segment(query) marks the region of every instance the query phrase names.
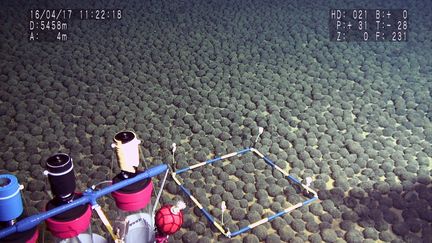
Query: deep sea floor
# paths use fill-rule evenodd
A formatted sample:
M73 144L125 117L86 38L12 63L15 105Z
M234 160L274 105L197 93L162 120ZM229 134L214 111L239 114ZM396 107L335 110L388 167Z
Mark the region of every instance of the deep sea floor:
M111 145L114 134L126 129L135 131L141 141L142 155L148 167L162 163L171 163L171 143L177 143L177 168L182 168L253 145L297 179L313 178L312 188L318 191L319 201L256 228L232 239L223 237L172 181L168 180L161 202L172 203L182 198L187 203L183 227L169 241L200 242L220 241L243 242L432 242L432 188L431 184L432 154L432 61L430 13L431 5L426 1L325 1L175 1L102 1L92 4L87 1L24 1L5 3L0 12L1 31L0 40L0 172L14 174L25 187L23 194L30 214L42 211L49 198L49 187L43 174L46 158L59 151L67 153L74 159L79 191L110 178L119 172ZM226 225L233 231L298 202L298 198L281 173L273 171L263 162L250 154L181 174L181 180L219 221L221 201L227 201ZM327 25L330 8L365 8L410 9L409 41L397 43L330 42ZM28 12L30 8L123 9L121 20L72 20L68 22L68 40L64 42L28 42ZM116 216L114 200L109 197L100 201L111 219ZM255 144L259 126L265 131ZM92 230L102 232L101 223L96 223ZM161 180L160 176L154 179L155 185Z

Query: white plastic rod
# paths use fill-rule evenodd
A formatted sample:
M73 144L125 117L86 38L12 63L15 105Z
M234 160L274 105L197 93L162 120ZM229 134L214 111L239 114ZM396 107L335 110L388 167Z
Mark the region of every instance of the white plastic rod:
M168 174L169 170L166 170L161 186L155 201L154 206L152 212L152 217L154 217L155 213L157 207L163 190Z
M119 242L117 241L119 240L115 234L112 226L107 218L105 214L102 210L100 206L97 204L98 205L94 205L93 208L97 213L99 217L104 225L115 242Z

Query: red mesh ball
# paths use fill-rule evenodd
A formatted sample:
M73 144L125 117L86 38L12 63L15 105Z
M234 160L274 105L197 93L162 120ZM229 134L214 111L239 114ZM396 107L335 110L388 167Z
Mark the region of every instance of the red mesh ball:
M181 211L174 215L171 211L172 205L166 205L161 208L160 208L156 214L155 221L156 226L159 231L160 232L164 234L170 235L173 234L179 230L183 222L183 215Z

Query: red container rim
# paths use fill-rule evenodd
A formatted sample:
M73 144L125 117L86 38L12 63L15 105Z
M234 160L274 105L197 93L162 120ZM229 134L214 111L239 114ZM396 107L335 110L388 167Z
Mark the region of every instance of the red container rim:
M122 210L127 212L140 210L146 207L147 205L151 200L152 193L153 189L153 184L151 180L146 187L139 191L134 193L123 193L118 191L112 192L112 195L115 201L118 208Z
M46 220L47 228L55 237L63 239L72 238L77 236L88 229L90 223L92 212L91 206L89 204L86 212L80 217L70 221L57 221L50 218Z

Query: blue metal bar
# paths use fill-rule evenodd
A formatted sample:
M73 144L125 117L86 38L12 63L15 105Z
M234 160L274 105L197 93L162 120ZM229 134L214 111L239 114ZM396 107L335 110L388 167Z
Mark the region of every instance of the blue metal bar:
M186 188L182 185L179 185L182 190L190 197L192 196L191 192Z
M275 166L276 168L276 165L272 160L265 156L263 158L265 161L267 163L274 168ZM286 177L298 184L301 184L301 182L297 179L294 177L290 175L289 175Z
M190 167L186 167L175 171L176 174L180 174L189 170L190 170Z
M175 174L180 174L190 170L204 165L211 164L215 162L219 161L223 159L223 155L222 157L216 157L212 159L187 167L180 169L175 171ZM252 150L250 149L252 148L246 148L244 149L237 152L236 151L237 155L242 155ZM197 166L198 165L200 166ZM198 167L195 167L196 166Z
M249 226L247 226L237 231L233 232L229 234L229 237L234 237L247 231L251 229Z
M302 203L302 205L298 205L300 204L295 205L290 209L286 209L280 212L274 214L256 222L249 225L237 231L230 234L229 237L233 237L252 229L255 227L260 225L271 221L276 218L280 217L286 214L299 207L306 205L307 204Z
M290 175L286 176L291 180L298 184L301 184L301 182L297 179L294 177Z
M176 174L180 174L192 169L195 168L194 165L180 169L175 172ZM218 161L222 159L219 157L217 157L200 163L198 163L204 165L216 162L217 161Z
M214 219L212 215L199 203L197 205L198 207L206 217L209 220L213 223L214 223ZM189 199L190 197L192 201L196 200L198 202L188 189L182 185L179 185L183 192L189 196Z
M251 151L251 148L246 148L237 152L239 153L237 154L242 155L246 153Z
M273 167L277 166L275 164L275 163L266 156L263 157L263 158L265 161L266 162Z
M162 164L157 166L153 167L142 173L141 173L134 177L109 186L98 191L94 191L90 189L88 189L84 192L82 197L69 203L45 212L34 215L31 216L19 221L14 225L1 230L0 231L0 238L3 238L11 234L18 232L22 232L30 229L35 227L43 221L47 219L81 205L89 203L93 205L97 205L96 199L110 193L118 190L126 186L134 183L148 178L153 177L167 170L168 166L166 164Z
M214 219L212 215L203 207L201 208L200 209L204 215L205 215L207 219L213 223L214 223Z
M303 202L303 206L307 205L318 199L317 197L313 197L313 198L307 200Z
M221 157L215 157L215 158L205 161L205 164L210 164L218 161L221 160Z
M282 211L268 217L268 221L270 221L278 217L282 216L288 212L284 211L286 210Z

